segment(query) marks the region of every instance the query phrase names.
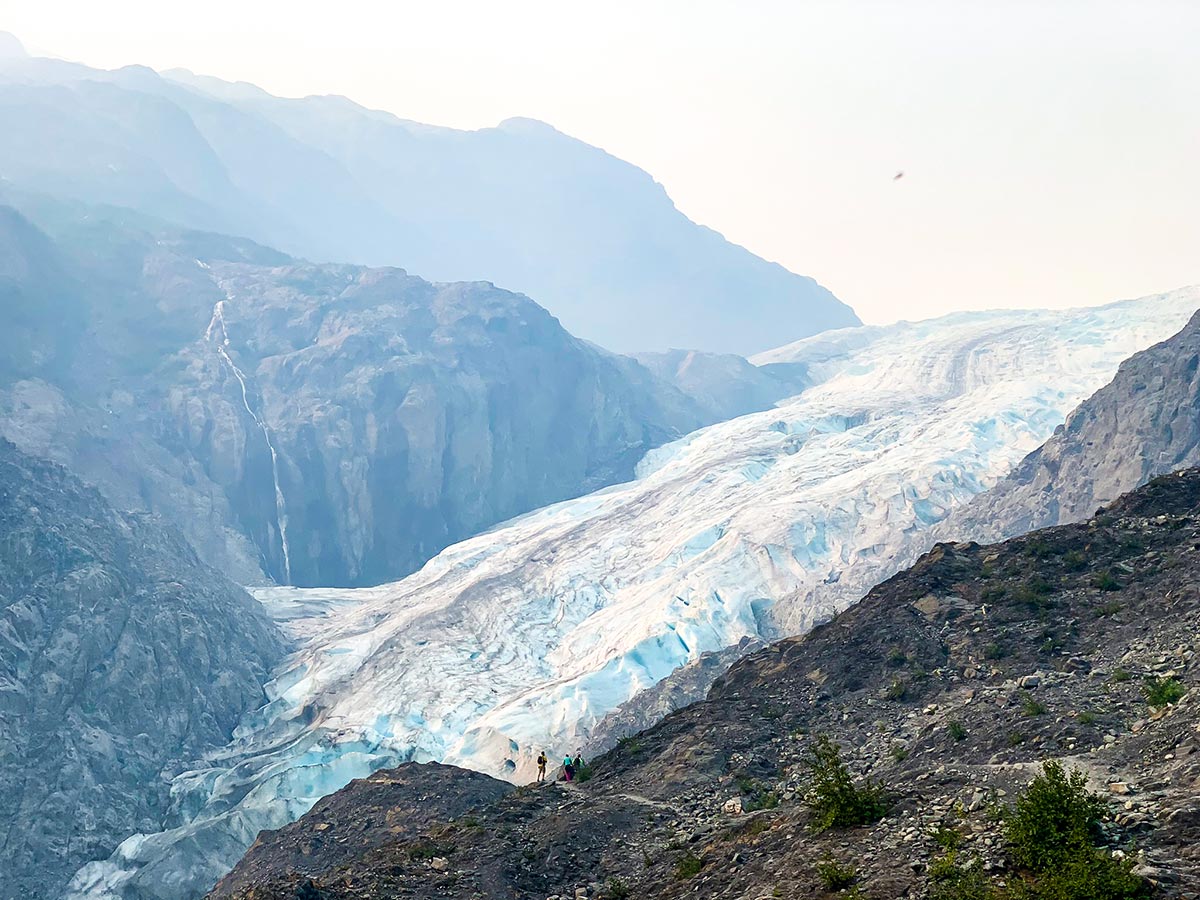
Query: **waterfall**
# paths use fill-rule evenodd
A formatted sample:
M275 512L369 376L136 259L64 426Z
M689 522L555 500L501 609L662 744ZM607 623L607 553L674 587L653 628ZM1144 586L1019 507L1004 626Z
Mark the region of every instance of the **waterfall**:
M221 300L215 304L212 317L205 334L205 340L215 343L216 349L236 378L240 386L244 408L261 431L269 451L275 492L277 526L283 558L285 584L291 584L290 552L287 534L287 515L286 504L280 481L278 458L267 424L253 409L250 402L245 375L236 364L227 350L229 340L223 313L226 300Z

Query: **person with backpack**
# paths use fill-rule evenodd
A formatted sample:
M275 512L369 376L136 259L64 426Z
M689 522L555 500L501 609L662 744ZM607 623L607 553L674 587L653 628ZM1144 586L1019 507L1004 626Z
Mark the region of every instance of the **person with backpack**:
M569 753L564 758L563 765L565 780L567 782L572 782L575 772L573 761Z
M546 751L542 751L537 758L537 782L542 784L545 780L547 761Z

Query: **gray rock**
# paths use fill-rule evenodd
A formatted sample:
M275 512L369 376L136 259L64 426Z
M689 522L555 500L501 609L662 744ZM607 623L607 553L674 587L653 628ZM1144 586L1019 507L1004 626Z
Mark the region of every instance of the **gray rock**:
M217 572L203 565L175 530L145 516L117 514L94 492L53 464L27 457L0 440L0 641L0 810L0 830L7 836L0 846L0 898L55 898L73 871L90 858L105 857L130 833L158 829L169 811L167 778L209 749L225 744L241 715L265 701L261 686L285 645L256 602Z
M551 315L527 298L484 283L432 284L398 270L307 264L243 241L163 229L151 235L106 223L54 243L10 210L0 212L0 249L15 271L8 318L19 324L0 343L0 432L30 454L52 458L97 487L119 508L153 511L180 526L204 559L243 582L343 585L375 584L407 575L445 546L530 509L630 478L644 451L712 420L699 404L640 365L570 336Z

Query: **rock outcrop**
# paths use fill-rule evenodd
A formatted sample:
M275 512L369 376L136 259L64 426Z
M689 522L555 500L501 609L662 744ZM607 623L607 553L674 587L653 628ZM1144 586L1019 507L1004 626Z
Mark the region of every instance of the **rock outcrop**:
M771 408L776 402L799 394L812 383L806 366L793 363L755 365L743 357L730 354L703 353L696 351L674 350L660 353L637 353L634 358L657 376L678 388L700 406L714 422Z
M1195 897L1200 888L1200 813L1195 802L1200 776L1200 654L1196 626L1200 616L1200 469L1159 478L1083 524L1061 526L995 545L942 544L824 626L745 657L714 685L707 700L687 707L592 762L588 781L523 789L474 811L301 876L287 854L254 856L255 884L231 895L245 900L419 898L737 898L833 896L848 883L877 900L924 895L936 872L973 864L992 885L1023 881L995 813L1024 788L1047 759L1081 771L1102 798L1102 817L1094 837L1104 854L1127 855L1135 871L1168 898ZM837 743L853 777L876 780L888 796L875 824L820 830L812 808L811 751L822 734ZM293 827L300 833L339 815L354 819L362 787L328 798L319 819L304 818ZM833 860L845 876L837 884L826 864ZM401 820L414 806L398 806L390 813Z
M245 890L273 876L285 858L287 870L301 876L318 875L350 862L365 853L405 839L419 839L427 830L493 803L516 790L512 784L450 765L409 763L352 782L342 792L318 802L302 823L292 823L278 830L262 832L237 869L222 879L213 892L214 896L228 896ZM431 859L436 853L432 845L417 853Z
M1000 483L956 513L939 529L944 536L964 535L995 540L1047 526L1080 521L1115 498L1158 475L1200 462L1200 313L1176 335L1124 361L1112 382L1082 403L1046 443L1030 455Z
M240 716L264 702L263 686L285 643L258 604L240 588L200 562L177 531L145 516L118 514L97 494L54 464L28 457L0 440L0 797L0 868L5 874L0 890L2 898L57 898L70 875L87 859L108 855L129 833L161 829L169 814L168 781L185 763L227 742Z
M532 300L485 283L432 284L398 270L304 263L244 241L146 226L126 219L87 225L58 221L54 243L10 210L0 223L9 275L0 286L13 300L13 348L0 371L0 433L30 453L55 459L103 491L118 508L150 510L178 524L205 560L244 582L363 586L407 575L447 545L528 510L632 477L635 465L648 449L711 421L700 405L635 362L574 338Z

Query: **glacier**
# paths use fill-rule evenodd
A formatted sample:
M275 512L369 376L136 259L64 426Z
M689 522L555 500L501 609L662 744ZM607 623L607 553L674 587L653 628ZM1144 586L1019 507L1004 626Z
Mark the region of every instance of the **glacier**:
M396 583L359 590L266 588L255 593L299 645L267 687L268 704L244 720L229 746L174 779L172 827L160 833L130 836L111 856L81 868L70 885L73 899L198 897L235 864L260 829L280 827L350 780L407 760L449 762L513 780L529 779L537 752L575 750L604 715L702 653L727 647L748 636L769 639L804 632L842 609L928 548L931 528L964 501L994 484L1048 437L1078 403L1111 379L1122 359L1178 331L1200 304L1200 289L1190 289L1083 310L966 312L923 322L845 329L818 335L755 357L754 363L784 362L805 365L814 386L774 408L705 428L647 454L630 482L529 513L444 550L416 573Z

